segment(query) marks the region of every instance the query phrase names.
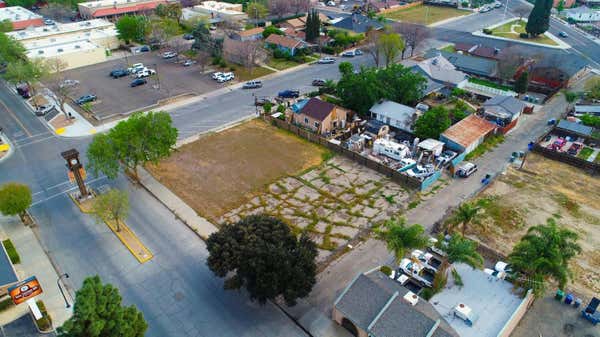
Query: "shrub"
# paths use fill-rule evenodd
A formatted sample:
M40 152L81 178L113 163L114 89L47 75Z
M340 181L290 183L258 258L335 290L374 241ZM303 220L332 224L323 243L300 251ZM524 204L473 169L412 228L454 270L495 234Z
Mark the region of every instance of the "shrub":
M390 276L392 272L392 270L389 266L385 266L385 265L380 267L380 271L388 276Z
M469 3L468 1L464 1L461 3L462 7L469 7Z
M19 264L20 262L20 257L13 244L10 239L7 239L1 242L3 244L10 259L13 264Z
M430 288L424 288L420 294L421 297L427 301L431 299L432 298L434 294L432 289Z
M36 321L36 323L39 329L43 331L47 331L51 329L52 327L52 320L48 313L44 303L40 300L36 301L36 305L37 304L39 309L42 314L42 318Z
M529 38L529 34L527 33L521 33L520 32L519 37L525 39Z
M332 55L335 54L335 51L333 47L329 46L322 46L321 48L321 52L323 53Z
M263 105L263 109L266 114L269 114L271 111L272 107L272 103L268 102L267 102Z
M212 61L211 64L215 66L220 64L221 60L221 58L219 57L214 57L213 59L212 57Z
M306 94L306 96L311 97L311 98L314 97L318 96L320 94L320 90L318 91L312 91Z
M493 34L492 30L487 28L484 28L483 31L484 34L491 35Z
M225 60L224 59L220 59L219 63L219 67L224 68L228 67L227 66L227 64Z
M9 308L13 305L12 299L10 297L5 299L1 301L0 302L0 312L1 312Z
M285 105L281 104L279 106L278 104L277 111L278 112L282 113L285 112L286 108Z
M229 69L231 71L235 71L236 69L236 67L234 66L230 66Z
M452 276L454 280L454 282L457 286L462 287L464 284L462 280L462 278L459 273L458 273L456 269L452 269L451 272Z

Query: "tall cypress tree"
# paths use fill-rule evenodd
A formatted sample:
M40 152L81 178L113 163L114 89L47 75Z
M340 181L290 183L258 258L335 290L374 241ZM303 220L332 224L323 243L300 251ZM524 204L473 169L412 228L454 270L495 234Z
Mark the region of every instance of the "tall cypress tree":
M536 0L534 7L529 16L528 21L526 27L526 32L532 36L536 36L545 33L549 28L549 23L551 11L553 4L553 0Z
M320 32L320 20L317 12L313 8L307 15L307 19L305 31L306 35L306 40L310 42L314 42L319 36Z

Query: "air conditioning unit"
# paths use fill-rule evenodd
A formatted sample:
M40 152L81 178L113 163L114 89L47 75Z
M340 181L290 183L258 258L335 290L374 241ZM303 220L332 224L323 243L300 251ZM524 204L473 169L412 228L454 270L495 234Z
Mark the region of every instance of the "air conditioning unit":
M74 47L75 49L79 49L82 48L78 45L75 45Z
M38 54L44 54L44 51L42 50L38 50Z
M413 306L415 306L418 302L418 296L414 293L410 291L408 291L403 297L405 301L406 301Z

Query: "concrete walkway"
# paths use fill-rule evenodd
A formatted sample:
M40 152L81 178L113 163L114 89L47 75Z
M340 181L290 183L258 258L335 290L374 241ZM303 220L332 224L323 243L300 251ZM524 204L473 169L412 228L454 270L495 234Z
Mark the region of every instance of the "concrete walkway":
M181 199L153 177L152 175L143 168L139 168L138 171L140 182L144 187L162 203L177 217L203 239L205 239L218 230L214 225L207 220L201 217L189 206Z
M67 309L63 298L57 286L58 274L31 228L24 226L18 217L6 217L2 216L0 219L0 227L2 231L0 234L3 238L10 238L20 256L21 263L14 266L19 280L25 279L31 276L36 276L44 292L35 299L42 300L44 303L55 327L61 326L72 314L72 307ZM6 324L28 313L29 309L24 302L16 307L4 313L0 317L0 324ZM65 294L70 304L73 304L73 299L69 293L65 290Z

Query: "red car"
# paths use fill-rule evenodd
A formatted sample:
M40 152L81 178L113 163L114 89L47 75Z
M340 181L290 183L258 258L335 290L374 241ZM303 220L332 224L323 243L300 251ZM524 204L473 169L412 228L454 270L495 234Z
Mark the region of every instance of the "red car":
M573 143L569 148L567 151L568 154L574 156L576 156L583 147L583 144L579 143Z
M558 138L558 139L554 141L555 142L551 144L547 147L550 149L556 151L560 151L562 148L567 142L564 138Z

